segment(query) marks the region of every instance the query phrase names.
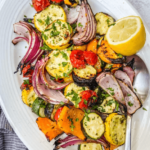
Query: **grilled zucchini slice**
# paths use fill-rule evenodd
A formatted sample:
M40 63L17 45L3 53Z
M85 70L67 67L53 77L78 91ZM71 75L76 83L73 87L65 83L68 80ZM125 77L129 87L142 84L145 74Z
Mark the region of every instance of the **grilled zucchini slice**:
M37 97L37 96L34 91L33 87L32 86L27 90L28 89L24 89L22 92L22 99L25 104L29 106L33 106L32 105L34 101Z
M114 145L118 145L119 146L124 144L125 143L126 129L126 119L124 115L118 115L117 113L113 113L111 114L106 118L105 127L105 131L104 135L105 137L108 142Z
M104 100L98 109L100 112L105 113L113 113L113 111L114 111L116 107L116 103L114 99L112 97L108 97L105 99Z
M105 35L109 27L110 26L114 24L115 20L113 19L114 18L109 15L105 13L99 12L101 13L97 13L95 16L95 17L97 24L97 34L101 35Z
M69 23L66 22L62 20L57 20L53 22L46 28L47 29L43 32L42 36L44 40L45 43L52 49L57 49L61 50L66 48L70 45L69 42L71 40L72 32L73 32L72 28Z
M54 21L58 19L60 19L66 21L67 21L67 18L64 10L61 6L52 4L51 5L39 13L35 14L34 19L34 24L37 29L41 32L43 32L46 28L49 25Z
M89 113L87 117L86 115L83 119L83 123L82 121L83 125L83 128L86 136L90 138L95 140L100 139L100 138L103 134L105 130L104 124L102 119L98 114L94 113Z
M65 88L64 93L65 97L69 100L77 107L78 107L78 104L81 100L80 93L85 90L89 90L89 88L87 87L81 87L75 84L76 83L72 83L70 84Z
M90 65L85 65L87 66L83 69L76 69L76 67L73 71L73 78L74 82L80 86L87 86L92 87L90 86L95 85L95 80L97 72L95 68L94 67Z
M79 145L79 146L78 150L103 150L102 145L101 144L91 143L85 143L87 144L83 144Z
M55 50L51 52L49 56L50 58L46 66L46 69L47 71L51 76L56 78L57 79L65 78L66 77L70 75L73 69L73 67L70 61L70 57L71 51L64 50L58 51L60 50Z

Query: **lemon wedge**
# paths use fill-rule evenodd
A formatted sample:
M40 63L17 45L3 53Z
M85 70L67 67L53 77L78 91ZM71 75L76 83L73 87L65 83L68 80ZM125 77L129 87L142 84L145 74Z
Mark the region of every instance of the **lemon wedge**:
M110 46L115 52L126 56L130 56L135 54L136 53L144 46L146 39L146 35L145 28L142 21L140 17L136 16L129 16L118 20L115 24L116 25L112 25L108 30L106 34L106 39L108 42Z

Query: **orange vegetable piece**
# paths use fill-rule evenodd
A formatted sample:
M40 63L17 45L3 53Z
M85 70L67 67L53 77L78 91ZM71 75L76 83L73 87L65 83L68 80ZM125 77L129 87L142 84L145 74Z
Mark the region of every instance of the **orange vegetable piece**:
M85 51L87 49L87 45L84 45L80 46L75 46L74 45L73 50L80 50Z
M83 140L86 138L83 133L81 129L81 122L84 116L84 112L82 110L75 108L68 109L70 108L67 107L65 105L61 113L57 122L60 129L65 132L65 133L74 135Z
M107 63L110 64L112 63L110 59L118 59L118 58L117 54L113 51L106 40L103 40L101 43L101 45L98 49L97 53L101 59L102 60Z
M63 133L64 132L60 130L56 122L54 122L47 118L43 118L39 117L36 121L36 123L37 123L40 130L44 133L48 140L49 139L50 141L59 135Z
M118 146L110 144L110 147L105 148L107 147L103 148L106 150L113 150L117 148L118 148Z
M97 49L98 41L96 38L90 42L87 46L87 51L91 51L95 53L97 53Z

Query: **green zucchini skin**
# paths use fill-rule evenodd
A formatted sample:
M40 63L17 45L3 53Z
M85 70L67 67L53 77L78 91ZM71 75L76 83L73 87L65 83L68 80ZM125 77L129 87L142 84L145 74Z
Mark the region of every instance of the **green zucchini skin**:
M46 117L50 119L51 119L51 115L53 111L54 107L54 105L49 103L46 105L45 111L46 112L44 112Z
M37 99L33 102L32 106L32 110L35 114L39 115L39 110L41 106L41 105L45 104L44 100L40 98L35 98Z
M46 117L44 112L45 110L46 105L45 107L41 106L39 110L39 115L40 117L45 118Z
M101 117L97 113L93 112L92 112L88 114L88 118L89 118L87 121L87 116L84 117L82 121L82 128L83 132L87 138L95 140L100 139L102 135L103 135L105 130L104 123Z

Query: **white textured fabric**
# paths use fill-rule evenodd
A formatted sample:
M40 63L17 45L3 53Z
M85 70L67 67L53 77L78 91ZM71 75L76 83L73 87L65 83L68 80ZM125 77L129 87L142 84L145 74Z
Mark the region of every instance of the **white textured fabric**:
M136 9L140 14L144 20L147 24L150 30L150 0L129 0L129 1Z

